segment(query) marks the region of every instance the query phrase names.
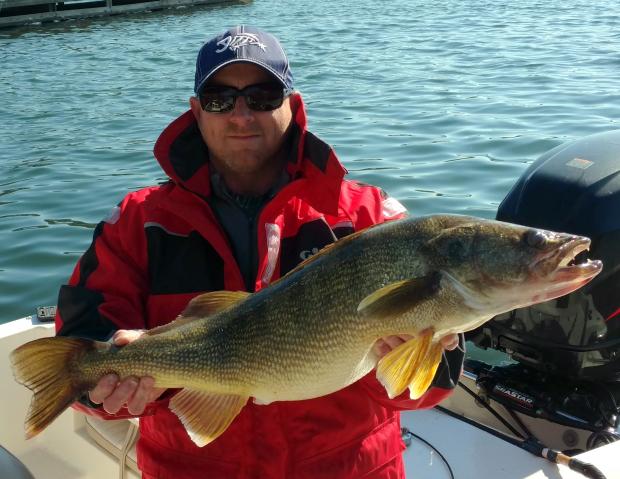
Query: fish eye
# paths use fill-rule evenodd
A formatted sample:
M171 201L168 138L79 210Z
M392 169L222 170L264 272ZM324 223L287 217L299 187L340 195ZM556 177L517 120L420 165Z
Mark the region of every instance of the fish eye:
M524 235L524 241L528 246L536 248L542 247L546 243L547 237L543 231L534 229L532 229L527 231Z

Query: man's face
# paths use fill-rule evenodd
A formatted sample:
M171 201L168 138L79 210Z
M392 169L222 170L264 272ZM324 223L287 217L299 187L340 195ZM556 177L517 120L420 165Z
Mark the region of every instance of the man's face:
M282 144L286 132L292 120L292 113L289 98L285 98L281 107L272 111L254 111L249 109L243 96L238 98L232 111L221 113L212 113L202 110L198 98L191 97L190 106L197 121L204 140L208 146L213 164L225 177L233 175L239 176L258 175L273 171L274 167L280 168L280 164L274 165L276 154ZM260 67L250 63L235 63L220 69L208 83L233 87L241 89L247 86L276 80L266 71Z

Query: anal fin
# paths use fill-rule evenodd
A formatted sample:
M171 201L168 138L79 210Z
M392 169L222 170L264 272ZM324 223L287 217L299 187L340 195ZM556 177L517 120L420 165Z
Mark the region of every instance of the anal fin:
M394 349L380 360L377 366L377 378L386 389L391 399L403 393L405 389L409 386L411 399L416 399L422 396L431 384L440 362L443 351L441 344L432 341L433 331L429 329L412 339Z
M202 447L213 441L225 431L247 402L249 396L228 395L194 390L184 389L172 398L170 402L170 408L179 418L192 440L197 446Z

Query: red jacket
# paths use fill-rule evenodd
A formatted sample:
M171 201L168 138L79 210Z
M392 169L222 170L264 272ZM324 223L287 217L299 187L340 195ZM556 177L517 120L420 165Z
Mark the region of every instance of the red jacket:
M68 285L60 288L57 322L58 334L105 339L115 330L150 328L173 321L191 298L203 292L222 289L244 290L244 283L226 236L210 208L210 180L207 151L191 112L187 112L166 128L155 145L155 155L171 181L129 194L95 230L93 242L78 263ZM457 380L463 357L459 351L447 353L430 390L415 402L404 396L390 400L372 373L341 391L311 400L256 405L250 401L223 435L203 449L194 445L163 398L149 405L140 422L140 437L137 448L139 465L146 478L309 478L404 478L401 453L404 448L400 433L399 410L431 407L447 396ZM402 216L405 211L398 202L384 195L380 189L343 179L346 172L329 146L306 130L306 117L301 97L293 96L294 126L287 146L290 150L288 171L292 179L263 209L259 215L257 291L295 266L299 261L337 238L376 223ZM111 417L101 409L75 405L87 413L109 418L128 417L127 410Z

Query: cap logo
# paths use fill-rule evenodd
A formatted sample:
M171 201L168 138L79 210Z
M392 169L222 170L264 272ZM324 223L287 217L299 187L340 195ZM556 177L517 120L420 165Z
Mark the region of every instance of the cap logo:
M249 33L244 33L233 36L228 36L217 42L217 45L222 47L214 52L221 53L227 49L230 49L231 51L235 51L242 47L250 45L254 45L260 47L264 52L266 49L265 44L261 43L257 35Z

